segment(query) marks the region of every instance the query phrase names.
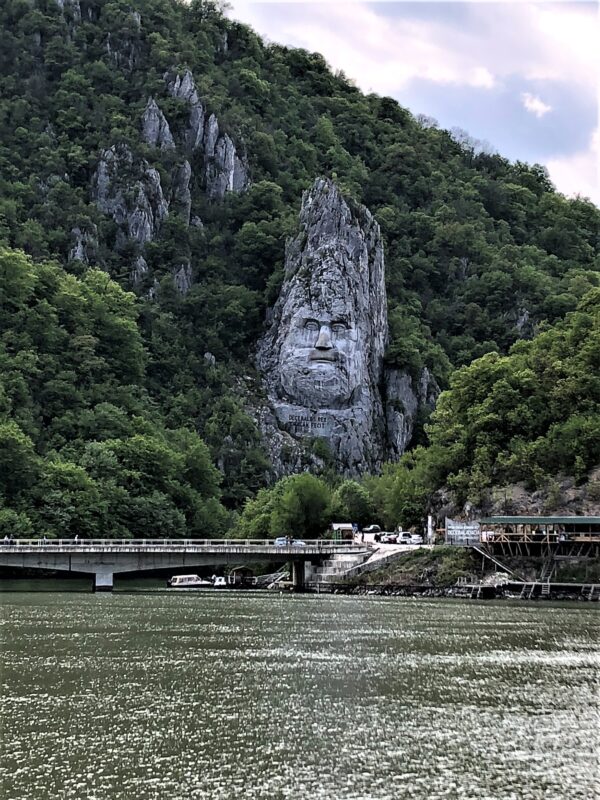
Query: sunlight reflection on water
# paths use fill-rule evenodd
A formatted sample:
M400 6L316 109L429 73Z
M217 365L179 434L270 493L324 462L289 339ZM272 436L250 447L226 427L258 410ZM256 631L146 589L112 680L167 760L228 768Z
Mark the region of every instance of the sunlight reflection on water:
M4 800L114 800L315 798L331 800L443 800L590 800L598 796L599 723L597 610L592 606L508 605L396 599L246 595L92 594L1 594L1 785Z

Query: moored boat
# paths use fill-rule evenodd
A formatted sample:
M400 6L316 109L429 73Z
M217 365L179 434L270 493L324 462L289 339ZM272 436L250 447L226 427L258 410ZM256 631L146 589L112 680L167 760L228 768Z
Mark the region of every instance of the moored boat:
M208 579L204 579L194 573L193 575L179 575L171 577L167 582L167 586L170 588L178 588L182 589L193 588L213 588L213 582Z

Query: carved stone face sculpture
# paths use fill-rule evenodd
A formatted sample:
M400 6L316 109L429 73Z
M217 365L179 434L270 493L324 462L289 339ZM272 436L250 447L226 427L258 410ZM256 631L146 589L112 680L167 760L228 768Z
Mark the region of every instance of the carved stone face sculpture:
M291 292L282 315L286 317L290 311L289 322L282 331L278 362L280 397L298 405L320 408L343 408L353 405L359 398L362 384L368 375L365 356L368 351L364 338L364 331L357 321L357 314L350 297L324 292L323 276L320 269L312 278L302 305L297 306L297 292ZM337 274L338 289L342 287L341 275ZM335 269L328 277L335 277Z
M271 316L270 325L258 346L257 361L278 426L296 438L317 436L327 440L331 451L348 473L356 473L378 463L382 449L381 423L382 411L380 388L383 358L387 336L387 309L384 278L383 249L378 225L366 208L347 202L330 180L320 178L304 196L300 216L300 233L287 244L284 282Z

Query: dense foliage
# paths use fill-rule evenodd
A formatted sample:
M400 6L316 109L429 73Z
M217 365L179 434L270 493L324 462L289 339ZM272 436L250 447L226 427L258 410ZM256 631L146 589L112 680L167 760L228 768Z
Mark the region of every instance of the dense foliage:
M597 426L593 420L598 362L590 334L599 285L598 209L585 199L567 200L553 190L543 167L510 162L422 123L390 98L362 94L343 74L333 74L321 56L264 42L246 26L227 20L214 2L161 0L5 0L0 7L0 240L31 255L35 264L13 251L3 251L2 360L3 522L46 531L126 534L222 531L226 523L212 462L222 471L221 499L228 509L238 508L264 485L270 469L255 425L244 412L241 388L265 312L280 286L285 238L293 231L302 193L320 173L333 176L347 194L371 208L385 238L390 327L389 361L417 373L426 364L449 393L442 399L430 432L433 456L419 450L358 491L333 484L321 492L308 479L285 485L275 514L262 491L247 507L241 528L265 535L283 531L293 509L307 534L343 512L366 521L372 511L408 521L420 514L434 486L447 479L465 496L493 481L570 469L580 476L597 457ZM158 170L167 193L178 153L150 148L140 140L140 118L149 97L154 96L174 127L183 126L181 106L166 92L165 70L191 68L202 99L247 158L253 183L247 192L210 203L197 180L192 187L192 209L204 226L188 226L174 211L144 253L158 288L152 300L146 282L130 295L131 252L115 247L115 225L91 202L90 185L101 148L123 143ZM192 264L194 285L185 297L174 290L172 271L184 258ZM89 264L73 258L73 230L90 235ZM313 518L302 509L314 501L321 511Z
M371 479L368 484L383 519L411 524L419 523L436 489L445 484L454 489L459 500L485 505L492 487L522 481L531 488L544 486L552 476L563 472L581 480L600 462L600 290L594 290L584 297L576 311L568 314L566 319L541 333L532 341L515 343L508 356L488 354L452 374L450 389L441 395L428 430L430 446L417 448L403 457L398 465L389 465L381 477Z
M103 272L90 270L79 280L52 263L34 264L21 253L0 249L0 434L0 535L66 537L71 536L156 537L204 536L224 531L229 516L219 501L220 476L205 445L191 429L168 429L144 388L145 354L137 324L136 297L125 292Z

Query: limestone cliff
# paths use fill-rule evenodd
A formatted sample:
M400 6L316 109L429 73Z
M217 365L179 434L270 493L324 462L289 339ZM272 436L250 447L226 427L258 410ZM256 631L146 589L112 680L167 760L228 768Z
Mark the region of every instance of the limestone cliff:
M144 140L148 145L165 149L175 149L175 143L168 123L164 115L160 109L154 98L150 98L147 103L142 119L142 135Z
M393 461L398 460L408 447L412 438L417 417L420 409L434 407L439 391L437 383L425 367L422 371L418 380L413 379L407 371L388 367L384 372L384 401L387 437L386 448L386 459Z
M187 226L202 227L201 219L191 215L195 193L201 192L212 201L222 200L228 192L241 193L250 185L246 160L240 156L231 137L221 131L215 114L208 114L196 88L192 73L186 69L182 74L167 72L164 76L166 92L188 106L188 120L183 130L177 124L171 125L155 97L149 97L140 119L140 139L147 147L144 153L156 166L141 158L128 145L114 145L102 150L92 179L91 198L98 208L115 222L118 228L115 240L116 248L123 251L126 244L135 244L135 253L129 272L133 286L140 285L150 269L144 256L145 246L159 236L162 222L172 213L177 213ZM179 293L186 294L193 284L193 268L188 259L172 269L174 283ZM74 228L70 258L88 262L92 239L87 240L82 232ZM156 167L160 165L167 174L166 187L161 183L161 175ZM165 160L161 151L170 151Z
M223 198L227 192L239 193L245 190L249 184L248 169L245 161L239 154L233 141L228 134L221 133L217 118L214 113L208 116L204 105L199 97L192 74L188 69L181 74L168 72L164 75L169 94L187 104L189 108L189 117L184 136L184 146L191 152L199 148L203 155L202 177L208 197L214 200Z
M144 160L138 161L126 145L112 147L102 151L98 165L92 180L92 198L100 210L112 218L118 227L116 243L121 248L127 240L142 246L155 238L162 222L168 216L169 210L168 203L164 195L159 173Z

